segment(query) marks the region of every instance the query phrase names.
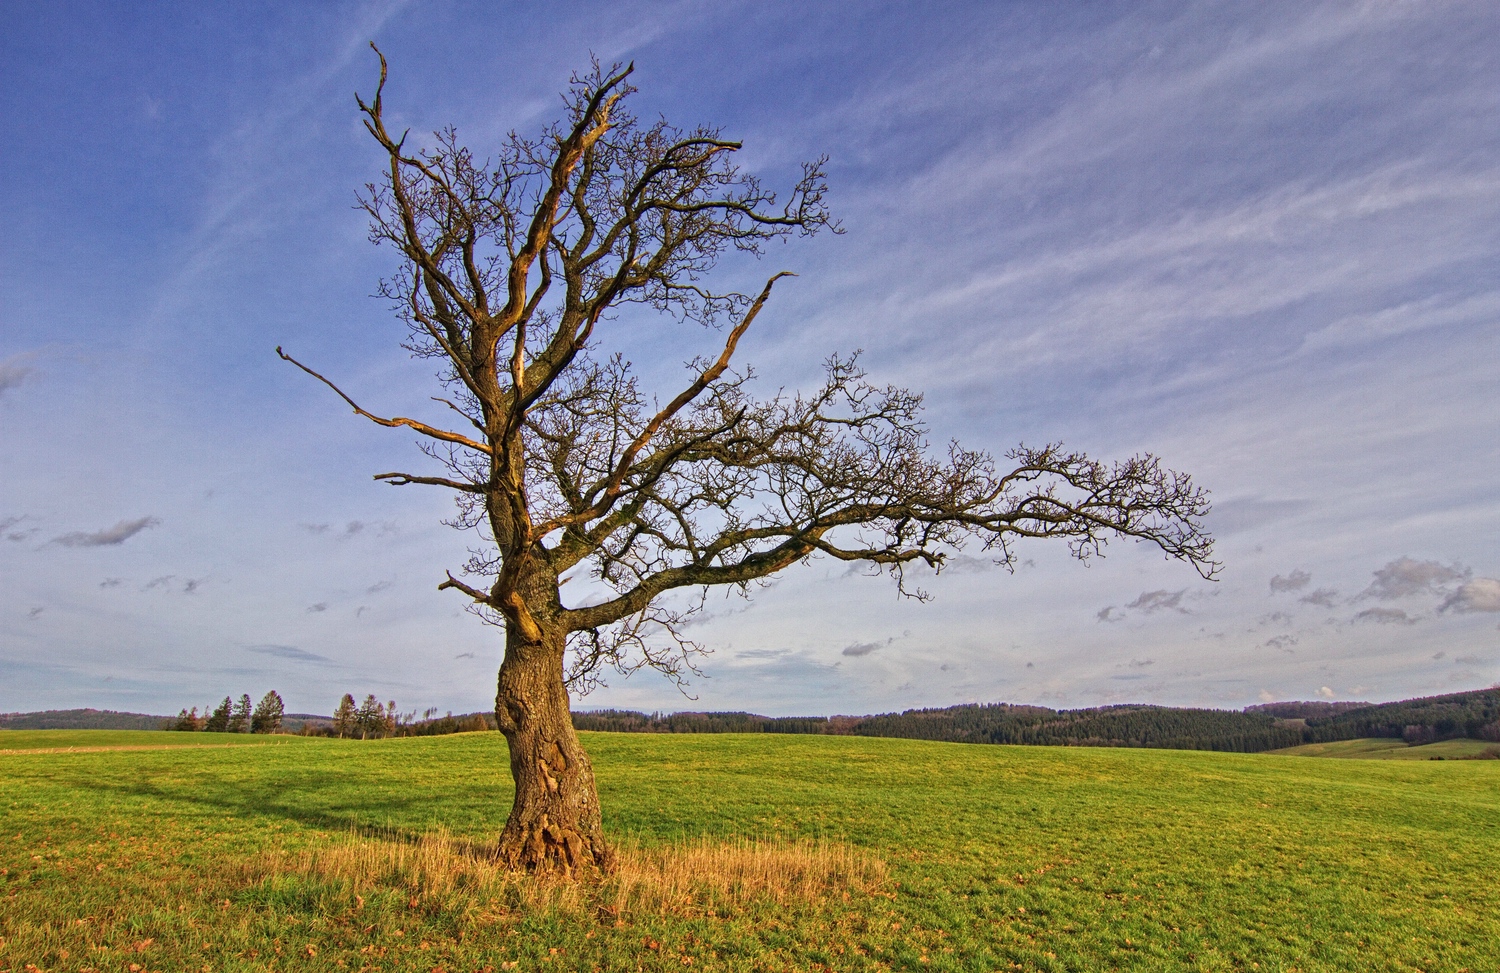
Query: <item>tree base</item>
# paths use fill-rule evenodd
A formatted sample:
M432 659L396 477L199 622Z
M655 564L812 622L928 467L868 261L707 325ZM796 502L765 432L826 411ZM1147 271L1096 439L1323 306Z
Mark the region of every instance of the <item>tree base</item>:
M507 867L537 874L559 875L568 878L580 877L590 872L609 873L614 868L613 852L600 834L579 826L570 826L554 820L545 811L524 823L512 819L503 831L499 846L499 857Z

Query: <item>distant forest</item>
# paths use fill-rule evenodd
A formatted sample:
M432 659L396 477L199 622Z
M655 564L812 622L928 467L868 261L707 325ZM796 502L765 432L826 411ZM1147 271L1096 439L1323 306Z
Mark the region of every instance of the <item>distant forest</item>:
M1465 737L1500 742L1500 688L1380 704L1311 702L1272 703L1236 711L1182 708L1130 704L1071 710L1008 704L973 704L870 716L801 717L775 718L740 712L652 714L613 710L574 713L577 729L620 732L690 733L751 732L875 736L976 743L1135 747L1251 752L1364 737L1400 737L1413 744Z
M973 704L868 716L768 717L745 712L681 712L669 714L614 710L574 712L573 721L578 730L657 733L777 733L871 736L975 743L1134 747L1249 752L1367 737L1401 738L1414 745L1459 737L1500 742L1500 687L1382 704L1313 701L1271 703L1234 711L1129 704L1070 710L1011 704ZM171 718L94 710L0 715L0 729L84 728L159 729ZM434 718L430 711L426 719L401 725L394 735L427 735L495 728L493 714L479 713ZM327 733L331 718L298 713L285 718L291 732Z

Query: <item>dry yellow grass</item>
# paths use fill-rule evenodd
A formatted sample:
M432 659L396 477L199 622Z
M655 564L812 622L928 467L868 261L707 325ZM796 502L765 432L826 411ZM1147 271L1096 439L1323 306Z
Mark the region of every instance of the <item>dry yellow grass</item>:
M647 848L628 843L617 847L614 871L571 881L553 876L530 876L512 872L497 863L493 848L436 831L412 839L355 831L314 847L291 852L273 851L246 865L248 884L292 875L342 886L358 899L375 890L394 889L410 896L413 904L447 904L457 896L486 899L519 910L598 911L601 918L631 914L681 915L721 911L755 901L802 902L879 890L887 879L884 861L841 842L740 839L715 841L706 838Z

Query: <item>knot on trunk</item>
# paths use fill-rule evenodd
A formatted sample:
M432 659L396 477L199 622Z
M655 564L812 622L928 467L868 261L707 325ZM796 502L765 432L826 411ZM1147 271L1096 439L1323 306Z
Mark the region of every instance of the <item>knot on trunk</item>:
M542 753L537 759L537 765L547 788L552 793L557 793L559 789L558 777L566 771L568 764L565 756L555 741L548 741Z

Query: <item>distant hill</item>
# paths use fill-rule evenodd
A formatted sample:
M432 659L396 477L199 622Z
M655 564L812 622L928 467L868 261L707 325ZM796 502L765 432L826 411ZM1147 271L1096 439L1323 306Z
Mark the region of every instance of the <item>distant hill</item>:
M175 721L176 717L83 708L23 713L0 714L0 730L61 729L162 730ZM283 730L296 733L307 723L315 726L331 724L332 717L298 713L283 716Z
M165 716L84 708L85 709L51 710L40 712L0 714L0 730L63 729L160 730L174 718Z
M1450 739L1468 738L1500 742L1500 687L1490 689L1404 700L1390 703L1365 706L1326 716L1308 718L1304 734L1308 744L1369 737L1400 738L1417 745Z
M1069 710L1006 703L962 705L865 716L768 717L746 712L683 712L667 714L617 710L579 711L572 716L578 730L657 733L777 733L889 737L975 743L1127 747L1254 752L1365 738L1401 739L1414 746L1455 738L1500 742L1500 692L1499 688L1381 703L1308 701L1261 704L1234 711L1131 704ZM0 715L0 729L161 729L172 721L170 717L87 709ZM423 720L399 729L400 735L442 734L495 726L491 713ZM319 714L286 714L283 732L327 732L332 720Z
M1008 704L973 704L868 716L771 718L743 712L648 714L633 711L605 710L573 714L578 729L623 732L686 733L754 732L861 735L978 743L1128 747L1258 752L1307 744L1370 737L1401 738L1414 745L1459 738L1500 741L1500 688L1379 704L1311 701L1262 704L1239 711L1181 708L1132 704L1071 710Z

